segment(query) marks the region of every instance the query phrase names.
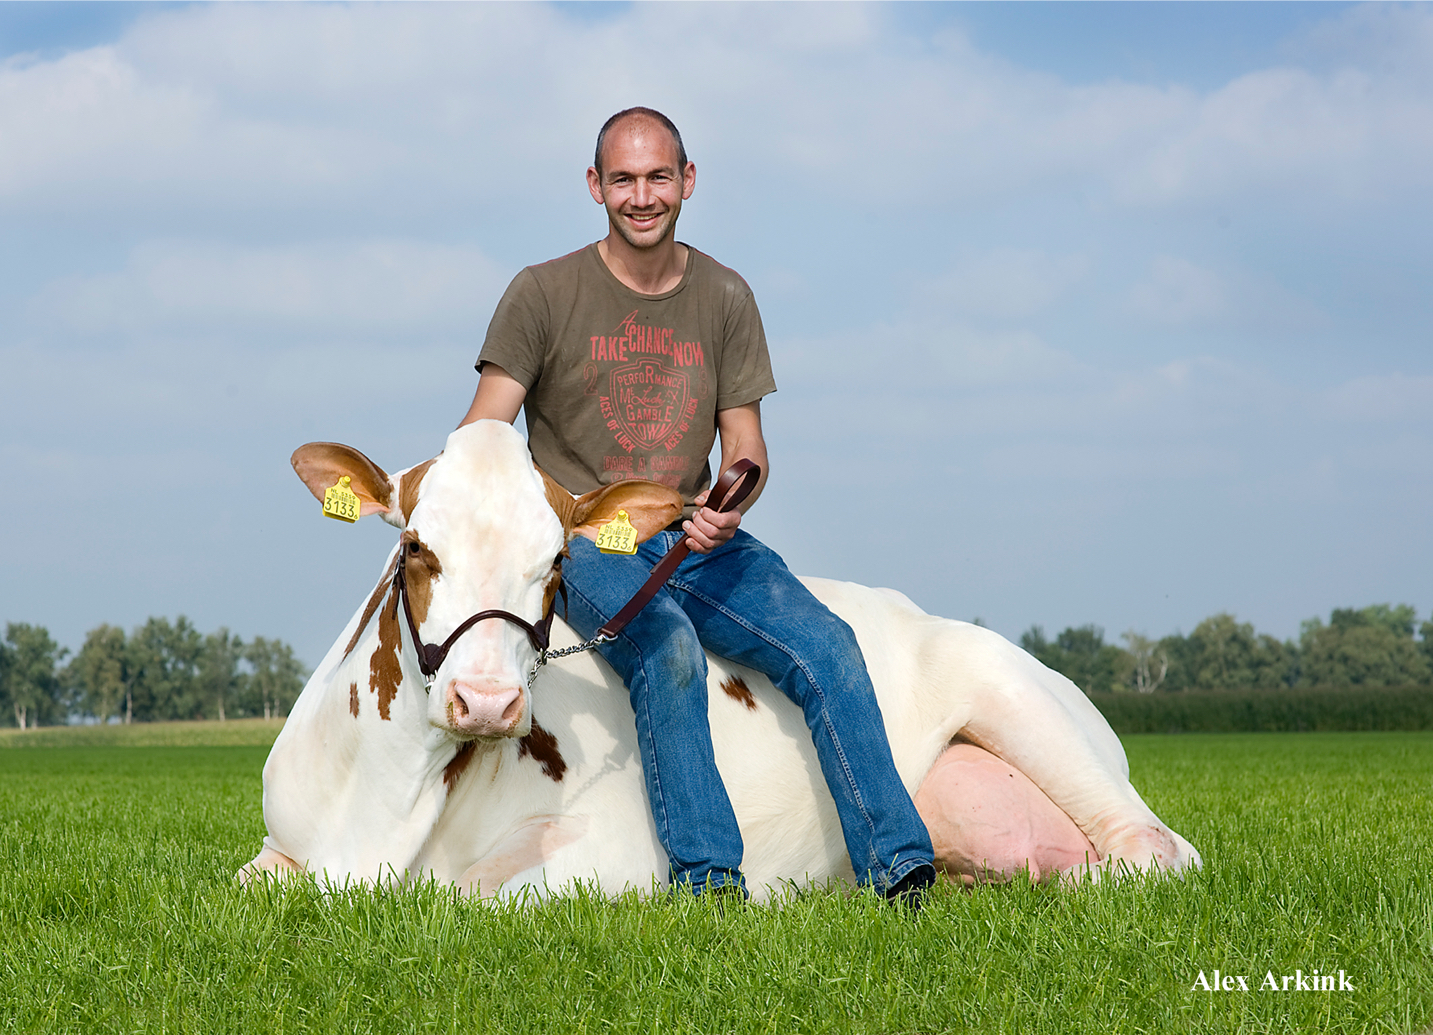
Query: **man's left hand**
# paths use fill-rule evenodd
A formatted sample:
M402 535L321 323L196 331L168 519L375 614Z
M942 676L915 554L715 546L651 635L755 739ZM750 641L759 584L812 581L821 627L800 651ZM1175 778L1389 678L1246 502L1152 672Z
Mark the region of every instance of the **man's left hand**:
M687 535L692 550L701 553L707 553L731 539L740 525L741 515L739 509L720 513L704 506L691 519L683 522L683 530ZM694 503L705 504L710 494L710 489L695 496Z

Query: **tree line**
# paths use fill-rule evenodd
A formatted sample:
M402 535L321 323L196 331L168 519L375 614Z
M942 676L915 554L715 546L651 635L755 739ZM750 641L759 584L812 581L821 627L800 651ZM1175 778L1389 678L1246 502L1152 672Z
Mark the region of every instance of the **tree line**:
M90 630L72 659L43 626L8 622L0 649L0 725L28 727L69 722L74 717L131 722L286 715L307 680L307 670L283 641L256 637L246 643L223 628L205 635L182 616L173 621L152 617L129 633L106 623ZM1317 617L1303 622L1298 640L1281 641L1224 612L1205 619L1188 635L1174 634L1155 641L1131 630L1122 635L1123 647L1105 641L1103 628L1093 624L1067 628L1051 640L1037 624L1020 636L1020 646L1046 665L1066 675L1087 693L1347 687L1433 686L1433 618L1418 625L1413 606L1380 604L1332 611L1328 623Z
M0 725L27 727L66 723L78 716L103 723L115 718L124 723L185 719L219 719L258 716L266 718L286 715L305 683L308 672L286 643L257 636L246 643L225 628L205 635L182 616L173 621L152 617L129 633L105 623L89 631L80 650L71 658L70 651L55 642L46 627L8 622L0 649Z
M1177 633L1155 641L1131 630L1122 635L1125 647L1105 642L1103 629L1094 624L1067 628L1051 641L1037 624L1021 635L1020 645L1044 664L1063 673L1087 693L1131 691L1144 693L1194 690L1433 686L1433 618L1418 627L1414 606L1379 604L1357 609L1334 609L1327 623L1317 616L1302 623L1299 638L1282 642L1225 612L1202 620L1187 637Z

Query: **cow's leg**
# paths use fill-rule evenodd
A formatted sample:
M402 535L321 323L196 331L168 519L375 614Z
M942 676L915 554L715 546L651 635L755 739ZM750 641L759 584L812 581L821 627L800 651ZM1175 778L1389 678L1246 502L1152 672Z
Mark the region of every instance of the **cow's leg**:
M1121 747L1109 732L1105 720L1073 684L1044 685L1064 678L1043 668L1021 652L987 671L982 696L958 733L961 739L985 748L1028 777L1062 812L1071 818L1094 846L1104 867L1178 870L1200 863L1199 856L1189 843L1164 825L1130 784ZM932 658L942 664L957 660L958 644L952 640L948 657L932 651Z
M934 843L936 864L949 878L968 884L1008 880L1022 872L1039 881L1070 869L1098 862L1098 855L1087 837L1028 777L1007 763L974 744L956 742L946 749L925 777L914 799Z
M540 870L557 850L576 841L586 832L588 821L583 817L552 815L539 815L526 820L483 857L473 864L458 878L457 885L461 890L487 898L494 897L518 875L531 870Z
M281 878L291 875L304 873L304 868L289 857L266 845L257 856L242 868L237 875L239 882L245 885L268 874Z
M1071 818L1094 846L1106 868L1124 864L1133 869L1178 870L1199 863L1199 856L1188 842L1165 826L1140 797L1123 771L1112 771L1108 759L1094 746L1085 728L1044 688L1030 688L1021 700L1001 696L960 731L962 737L992 752L1028 777L1063 813Z

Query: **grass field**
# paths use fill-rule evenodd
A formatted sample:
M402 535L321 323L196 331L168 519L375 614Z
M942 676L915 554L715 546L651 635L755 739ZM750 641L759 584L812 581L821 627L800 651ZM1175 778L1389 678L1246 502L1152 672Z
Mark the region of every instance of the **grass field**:
M1205 869L1182 880L1112 882L1073 891L1025 885L939 892L915 922L867 898L808 892L781 908L734 909L721 916L700 903L576 898L536 906L490 907L463 901L436 887L323 895L306 883L241 891L231 876L259 845L262 746L120 747L92 743L100 731L69 731L74 746L0 752L0 1031L151 1032L928 1032L1416 1032L1433 1017L1433 859L1433 733L1204 735L1126 738L1135 781L1157 812L1203 851ZM1345 971L1353 991L1257 991L1263 975ZM1214 969L1247 977L1250 992L1192 989L1201 970L1211 982Z

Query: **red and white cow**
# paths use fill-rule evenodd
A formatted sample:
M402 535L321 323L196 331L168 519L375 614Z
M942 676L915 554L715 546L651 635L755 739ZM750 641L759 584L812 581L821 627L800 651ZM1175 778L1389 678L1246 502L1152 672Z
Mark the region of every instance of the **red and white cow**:
M626 689L594 653L555 660L540 672L530 696L524 684L537 653L523 628L503 620L482 620L456 640L428 691L392 576L401 552L413 617L423 640L440 645L469 615L500 608L536 624L558 587L555 560L572 534L594 535L596 526L624 508L645 537L669 523L680 504L673 493L651 483L617 483L575 500L535 469L521 436L507 424L484 420L454 431L438 458L390 477L355 449L312 443L295 452L294 467L316 496L347 474L366 514L377 513L404 531L378 584L308 682L264 766L265 847L240 876L300 870L335 880L384 881L432 877L484 895L558 892L584 881L611 895L664 882L667 864L650 818ZM1122 744L1075 685L988 629L927 615L897 592L811 578L806 585L855 629L875 685L898 769L933 835L939 864L951 878L969 881L1103 869L1120 862L1137 869L1177 870L1200 863L1197 851L1158 819L1131 785ZM834 811L800 713L763 675L709 656L711 725L716 757L744 835L743 870L757 899L788 883L853 878ZM555 623L554 647L578 642L567 625Z

